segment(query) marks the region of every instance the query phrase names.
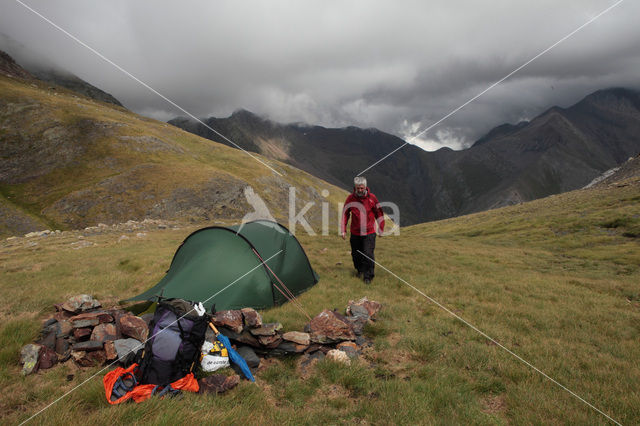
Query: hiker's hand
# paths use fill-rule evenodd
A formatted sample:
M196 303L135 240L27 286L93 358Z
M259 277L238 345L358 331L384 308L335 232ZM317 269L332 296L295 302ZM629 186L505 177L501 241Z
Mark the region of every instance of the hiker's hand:
M345 240L346 238L346 232L342 232L341 235L342 239Z

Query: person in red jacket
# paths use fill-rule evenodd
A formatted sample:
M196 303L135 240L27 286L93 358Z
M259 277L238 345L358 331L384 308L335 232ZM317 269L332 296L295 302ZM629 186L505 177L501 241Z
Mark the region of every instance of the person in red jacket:
M382 235L384 228L384 215L377 197L368 189L366 178L360 176L354 179L354 192L347 197L341 217L341 236L345 240L347 223L351 218L350 233L350 241L353 263L359 278L363 278L365 283L369 284L374 277L374 254L376 234Z

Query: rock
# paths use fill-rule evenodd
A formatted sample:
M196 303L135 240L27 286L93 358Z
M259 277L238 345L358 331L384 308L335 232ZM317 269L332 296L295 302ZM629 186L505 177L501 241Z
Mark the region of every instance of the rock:
M95 351L103 349L103 342L93 341L88 340L90 341L79 342L72 345L72 350L75 351Z
M283 351L287 353L301 353L305 351L308 347L308 345L303 345L297 344L293 342L283 342L279 345L278 345L276 349Z
M104 343L104 349L106 358L108 361L112 361L119 357L116 350L114 341L107 341L105 342Z
M318 362L325 358L325 354L321 351L317 351L310 354L305 354L303 358L301 359L300 364L301 369L304 375L308 370L308 369Z
M61 308L62 304L58 304L53 306L58 310L54 315L54 319L55 319L59 322L64 321L62 320L67 320L72 317L76 315Z
M71 357L75 363L82 367L92 367L102 365L106 360L106 354L102 349L97 351L88 352L82 351L71 351Z
M93 312L80 314L69 318L69 320L74 328L91 327L96 326L101 323L108 323L113 321L113 317L108 313L104 311Z
M61 355L59 356L61 362L67 361L65 360L68 359L70 352L70 346L66 339L63 337L57 337L56 342L55 350L58 355Z
M219 331L227 337L232 340L236 342L240 343L254 347L260 347L260 344L256 337L253 336L249 331L245 331L240 334L236 333L231 330L222 327ZM215 335L213 338L215 339Z
M260 359L252 348L248 346L239 346L237 349L237 353L246 361L247 365L251 368L255 368L259 367L260 363Z
M101 305L99 301L94 299L89 295L82 294L81 295L75 296L69 299L64 303L62 304L62 308L67 311L76 313L79 312L83 312L100 307Z
M147 325L148 326L149 326L154 316L154 313L147 313L140 316L140 318L144 320Z
M36 342L37 343L50 349L55 350L57 331L59 327L51 327L51 326L44 330L43 331L43 337ZM54 324L57 326L57 322Z
M276 332L282 329L282 325L279 323L267 323L269 324L264 324L260 327L254 329L250 329L249 332L255 336L272 336L276 334Z
M244 318L244 322L245 326L252 328L262 327L262 317L257 311L252 308L242 308L241 311Z
M344 317L336 312L325 309L325 310L312 319L310 324L311 336L311 341L318 343L333 343L345 340L355 340L356 336L352 326Z
M369 312L367 308L361 305L357 305L353 304L348 306L346 311L348 315L357 318L364 318L365 321L369 320L370 314L369 316Z
M88 340L90 337L92 333L92 329L90 328L78 328L73 331L73 335L74 337L77 341L81 341Z
M103 342L116 340L116 333L117 333L115 325L111 323L106 323L104 324L100 324L96 326L93 330L91 334L90 340L95 341Z
M276 347L282 342L282 338L277 334L276 334L272 336L258 336L258 340L261 345L266 347L267 348L274 348Z
M120 318L120 327L121 333L125 336L131 337L142 342L146 341L148 334L148 327L145 321L138 317L131 315L125 315Z
M62 321L58 321L59 327L59 331L57 335L57 337L64 337L68 336L72 333L73 329L73 327L70 321L66 320L60 320Z
M114 346L117 354L118 360L122 363L126 365L129 357L132 359L139 350L143 349L144 345L139 341L135 339L131 338L125 339L119 339L114 341Z
M27 375L37 371L39 356L42 346L35 344L27 344L21 349L20 356L20 361L23 365L22 374Z
M43 325L43 329L45 329L50 326L56 323L57 321L57 319L53 318L49 318L51 319L46 320Z
M347 321L351 324L353 329L356 336L361 336L364 332L364 328L368 321L368 314L366 318L361 316L351 316L345 317Z
M308 346L310 343L310 334L296 331L291 332L283 333L282 338L285 340L296 343L296 344Z
M239 334L243 332L243 315L241 311L237 310L225 310L218 312L212 316L212 320L213 324L217 327L225 327Z
M344 352L340 350L334 349L330 350L326 355L326 359L347 365L350 364L350 359L348 355Z
M56 352L52 349L48 347L44 346L41 350L39 356L39 369L48 369L54 366L58 362L58 358Z
M336 349L342 351L347 354L348 358L356 358L358 357L358 353L356 344L353 342L342 342L336 346Z
M214 374L207 377L198 380L199 388L200 386L199 393L222 393L235 387L240 381L240 376L236 375L228 376L220 374Z
M360 307L365 308L368 312L369 318L374 319L376 315L382 307L382 306L379 302L373 301L368 300L367 297L364 297L357 302L349 301L347 309L347 315L357 316L351 312L358 312Z

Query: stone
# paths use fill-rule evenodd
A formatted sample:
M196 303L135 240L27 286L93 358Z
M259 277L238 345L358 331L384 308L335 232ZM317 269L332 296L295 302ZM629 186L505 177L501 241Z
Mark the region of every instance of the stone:
M59 331L57 335L57 337L64 337L68 336L72 333L73 329L73 327L70 321L66 320L60 320L59 322L58 320L59 327Z
M101 305L99 301L86 294L82 294L70 298L66 302L62 304L62 308L67 311L76 313L79 312L83 312L100 307Z
M240 381L240 376L238 375L227 376L222 374L214 374L198 380L199 388L199 393L222 393L227 391L235 387Z
M114 345L117 355L119 361L124 364L128 364L127 363L128 358L133 358L138 351L143 349L144 345L139 341L135 339L131 338L125 339L119 339L114 341Z
M243 308L241 310L244 320L245 326L252 328L262 327L262 317L257 311L252 308Z
M147 326L149 326L154 316L154 313L147 313L140 316L140 318L144 320L147 324Z
M42 346L35 344L28 344L21 348L20 357L20 361L23 365L22 374L27 375L36 372L38 367L38 362L40 353Z
M358 352L356 344L353 342L342 342L336 346L336 349L342 351L347 354L348 357L352 359L358 357Z
M51 326L50 328L43 330L42 338L35 342L52 350L55 350L57 331L56 326L53 330ZM57 321L55 324L57 325Z
M55 350L45 346L44 345L41 351L40 350L38 365L38 369L48 369L54 366L58 362L58 358Z
M353 301L349 301L347 309L347 314L352 316L351 312L358 311L359 306L365 308L368 312L369 319L374 319L376 315L383 306L379 302L373 301L368 300L367 297L363 297L363 298L355 302Z
M217 312L212 316L212 320L213 324L217 327L225 327L239 334L243 332L243 316L241 311L237 310L225 310Z
M55 350L57 354L63 356L63 357L69 354L70 347L68 341L63 337L57 337L56 340Z
M77 341L81 341L88 340L90 337L92 333L92 329L90 328L78 328L73 331L73 335L74 337Z
M348 355L344 352L340 350L336 349L331 349L326 355L326 359L336 362L348 365L349 363L350 365L350 359Z
M129 337L133 338L142 342L146 341L148 334L148 327L145 321L138 317L131 315L125 315L120 318L120 329L122 334Z
M296 331L287 332L282 335L282 338L285 340L296 343L296 344L308 346L310 343L310 334Z
M352 326L344 317L336 312L325 309L325 310L312 319L310 324L311 336L311 341L317 343L334 343L346 340L355 340L356 336Z
M267 348L274 348L278 346L282 341L282 339L280 335L276 334L272 336L258 336L258 340L261 345L266 347Z
M105 342L104 343L104 349L107 361L112 361L119 357L116 350L114 341L107 341Z
M75 351L94 351L103 349L103 342L93 341L88 340L90 341L79 342L72 345L72 350Z
M250 329L249 332L255 336L272 336L276 334L276 332L282 329L282 325L279 323L269 323L261 325L263 326L254 329Z
M260 359L252 348L248 346L239 346L236 351L246 362L250 368L258 368L260 364Z
M92 367L102 365L106 360L106 355L104 351L101 350L97 351L88 352L82 351L71 351L71 357L78 366L85 367Z
M51 318L47 320L43 323L43 329L45 329L51 325L57 323L57 319L53 318Z
M253 336L249 331L245 331L239 334L231 330L222 327L219 331L224 335L230 339L236 342L240 343L254 347L260 347L260 344L256 337Z
M110 323L106 323L104 324L100 324L96 326L93 330L91 334L90 340L95 341L103 342L116 340L116 328L114 324Z
M72 317L76 315L75 314L64 310L60 310L54 314L53 318L57 320L58 322L62 322L63 320L67 320ZM55 304L56 308L59 306Z
M347 315L358 318L364 318L365 320L369 320L370 315L368 309L361 305L352 304L354 305L349 305L347 308Z
M321 351L317 351L310 354L305 354L300 362L300 367L304 375L308 370L308 369L318 362L325 358L325 354Z
M368 315L365 319L365 317L357 316L349 316L344 318L351 324L354 332L356 336L360 336L364 334L364 329L368 321Z
M305 351L308 347L307 345L303 345L297 344L293 342L283 342L275 348L288 353L301 353Z

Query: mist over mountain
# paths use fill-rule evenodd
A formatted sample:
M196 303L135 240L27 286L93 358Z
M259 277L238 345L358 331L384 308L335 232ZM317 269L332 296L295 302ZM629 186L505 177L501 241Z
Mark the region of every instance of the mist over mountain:
M527 201L583 187L601 173L618 165L640 152L640 92L631 89L613 88L594 92L569 108L553 107L529 121L498 126L479 139L468 149L456 152L446 147L432 153L408 144L366 172L371 187L381 201L393 202L400 206L402 225L441 219ZM353 177L404 143L402 139L375 129L345 128L328 128L303 124L279 124L241 109L227 118L207 118L202 121L244 149L285 162L346 189L351 188ZM201 123L185 118L175 118L169 123L201 136L233 146Z

